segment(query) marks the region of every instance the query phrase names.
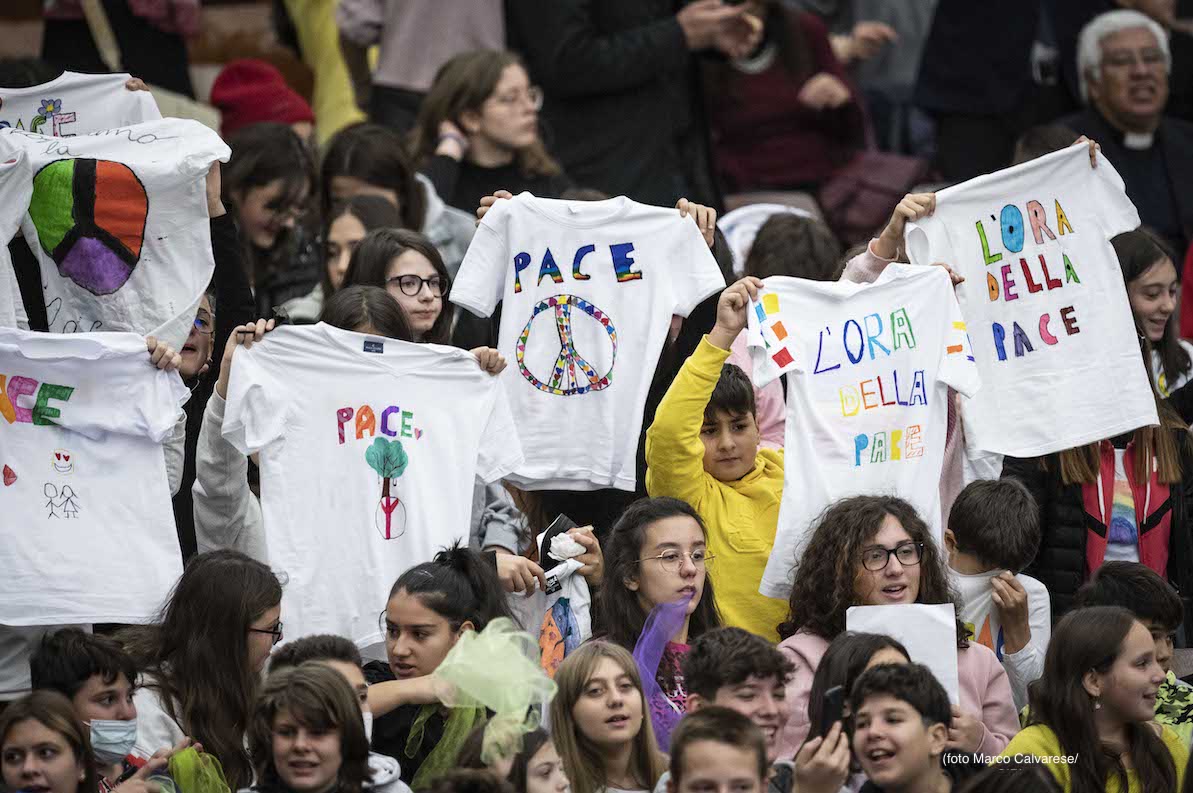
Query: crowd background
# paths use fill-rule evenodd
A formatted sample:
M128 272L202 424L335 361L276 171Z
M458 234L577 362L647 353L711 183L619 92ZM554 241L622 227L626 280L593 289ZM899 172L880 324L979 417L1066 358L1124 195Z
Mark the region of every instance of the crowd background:
M286 0L241 8L199 0L47 0L0 9L0 87L36 86L69 71L110 71L112 43L133 89L195 99L233 152L207 179L215 276L182 349L149 348L153 365L177 369L191 390L171 480L183 574L155 624L36 631L3 641L3 680L26 677L34 694L8 685L0 718L0 762L5 790L62 793L254 790L311 793L385 791L777 791L1120 790L1156 793L1185 787L1193 708L1189 652L1193 583L1193 357L1193 298L1186 298L1193 258L1193 3L1174 0L743 0ZM452 547L400 576L382 605L386 660L368 658L342 636L285 637L281 579L261 559L258 467L219 436L232 357L283 323L321 323L409 342L459 345L497 373L496 322L455 310L447 299L480 215L518 192L587 202L622 194L693 218L731 286L676 322L653 377L638 445L639 491L533 491L477 483L469 547ZM788 603L752 592L773 540L783 476L783 388L755 390L740 368L745 309L765 276L869 282L901 255L904 224L933 212L935 190L1078 143L1114 164L1144 225L1113 240L1163 425L1034 460L995 460L942 474L947 531L938 546L921 514L895 496L855 496L827 509L798 560ZM518 654L511 600L545 583L535 538L561 513L575 520L581 575L593 592L595 639L570 651L514 741L500 710L449 673L460 653ZM952 604L957 612L958 702L893 638L845 630L850 605ZM1161 482L1169 498L1102 525L1100 551L1085 505L1103 452L1130 450L1139 466L1114 469L1123 483ZM33 331L47 327L35 262L10 245ZM541 676L512 668L497 686L534 693ZM270 21L257 35L218 30L236 17ZM993 612L1002 626L996 647L973 629ZM663 659L645 671L638 651L654 639Z

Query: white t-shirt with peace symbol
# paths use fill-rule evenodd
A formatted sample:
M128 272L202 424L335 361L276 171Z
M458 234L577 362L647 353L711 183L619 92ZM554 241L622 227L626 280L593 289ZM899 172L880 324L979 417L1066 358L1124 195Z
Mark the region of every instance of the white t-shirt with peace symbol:
M197 304L214 271L204 178L214 160L228 160L231 152L215 132L192 120L166 119L72 137L56 138L13 129L0 129L0 139L26 151L32 176L32 193L27 205L0 205L0 228L15 215L22 215L21 232L40 264L50 332L126 331L156 335L180 350L192 326Z
M725 286L723 277L695 223L673 209L643 205L623 197L594 202L550 200L523 193L512 199L497 202L480 223L451 291L451 301L477 315L488 316L502 303L499 348L510 364L502 376L527 454L526 460L508 479L527 489L589 490L606 487L635 489L635 457L647 393L673 315L687 316L702 300Z
M283 592L282 610L288 639L327 633L348 637L364 648L382 639L377 618L396 579L409 568L432 559L435 553L454 542L468 543L474 480L497 481L522 461L522 452L503 390L470 353L446 346L410 343L356 333L323 324L281 327L250 348L235 350L222 435L244 454L260 452L262 511L268 564L289 578Z

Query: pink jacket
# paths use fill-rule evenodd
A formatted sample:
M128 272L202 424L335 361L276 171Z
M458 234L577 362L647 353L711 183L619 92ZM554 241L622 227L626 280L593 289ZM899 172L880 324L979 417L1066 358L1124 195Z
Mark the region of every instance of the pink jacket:
M980 717L984 727L984 734L977 752L984 756L994 756L1001 752L1019 730L1019 723L1009 682L1004 669L992 650L972 641L968 648L958 651L958 662L960 706L964 711ZM791 760L810 732L808 716L808 701L814 673L830 643L823 638L810 633L800 632L779 643L778 648L796 667L786 687L786 706L791 709L790 717L780 737L780 758Z

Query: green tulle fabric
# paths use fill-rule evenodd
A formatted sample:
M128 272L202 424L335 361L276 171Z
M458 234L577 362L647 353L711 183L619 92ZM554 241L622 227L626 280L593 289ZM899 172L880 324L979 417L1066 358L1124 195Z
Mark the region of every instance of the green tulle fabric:
M544 672L538 661L539 645L530 635L519 630L510 619L500 618L490 623L482 632L465 632L432 675L441 686L440 700L454 709L478 709L491 711L494 715L486 725L482 747L482 761L490 765L499 758L510 758L520 750L523 735L541 725L541 712L555 695L558 687Z
M422 790L438 777L454 767L462 745L476 724L483 722L485 715L483 708L454 708L446 721L443 736L416 772L411 787L415 790ZM421 707L408 736L405 749L408 758L414 758L421 747L424 736L426 722L443 707L438 704L428 704Z
M217 758L209 754L201 753L191 747L172 754L168 764L169 775L178 793L230 793L230 788L225 779L221 764Z

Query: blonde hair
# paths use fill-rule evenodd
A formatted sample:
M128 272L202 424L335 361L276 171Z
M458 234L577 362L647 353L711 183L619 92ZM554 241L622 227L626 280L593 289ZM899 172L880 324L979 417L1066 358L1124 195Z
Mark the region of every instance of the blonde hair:
M572 712L599 662L606 658L615 662L632 681L638 694L642 715L642 726L633 741L630 769L641 787L651 790L666 769L665 757L658 749L651 722L649 708L644 696L641 678L636 664L630 653L620 646L604 641L591 641L581 646L565 659L554 677L559 689L550 709L553 740L561 759L573 793L597 793L609 785L607 775L599 750L582 732Z

